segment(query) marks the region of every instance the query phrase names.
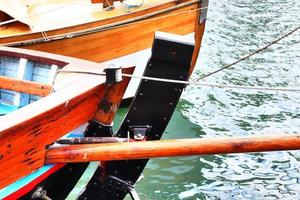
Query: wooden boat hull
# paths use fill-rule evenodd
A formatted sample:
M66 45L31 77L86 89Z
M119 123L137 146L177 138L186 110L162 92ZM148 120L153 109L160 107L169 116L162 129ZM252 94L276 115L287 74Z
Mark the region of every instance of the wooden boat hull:
M0 134L0 140L1 144L0 149L0 171L0 195L1 199L15 199L16 195L19 197L23 195L19 191L26 191L33 187L51 174L63 167L63 165L44 166L44 157L46 147L79 126L91 120L95 120L100 123L110 125L130 79L126 78L120 83L109 85L105 84L105 77L83 74L76 76L70 74L69 76L71 83L66 80L66 77L56 77L56 91L43 98L23 107L25 105L15 105L15 100L11 100L11 104L21 108L1 117ZM18 70L24 70L23 61L28 59L29 67L33 67L31 62L39 62L49 64L56 64L64 69L73 68L90 69L95 70L97 67L100 72L104 70L104 66L99 66L98 64L71 58L44 53L40 53L32 51L0 47L0 56L4 56L6 60L11 57L13 61L21 59L17 66ZM7 79L0 77L0 85L1 99L5 97L7 102L9 100L4 94L8 90L17 89L17 94L20 92L28 92L28 94L37 94L42 97L45 93L37 93L36 91L44 91L44 84L10 78L8 80L14 85L7 84ZM6 69L9 62L0 62L1 75L6 74L12 75L17 74L17 78L19 78L20 71L13 73L13 64L7 70L2 70L2 66ZM133 73L133 68L124 68L123 73ZM42 86L35 88L32 92L32 85ZM28 177L24 177L34 171L36 171ZM61 84L58 79L63 79ZM18 84L23 84L24 89ZM32 73L37 72L33 68ZM18 182L15 186L14 181ZM32 76L28 79L32 80ZM14 98L18 98L18 94Z
M184 35L191 33L195 33L196 45L193 66L198 55L202 37L204 31L207 1L191 0L193 1L170 1L167 3L155 5L144 10L97 21L91 23L34 33L28 33L6 36L0 32L0 44L53 53L74 57L97 62L103 62L139 51L150 47L152 43L155 31L161 31Z

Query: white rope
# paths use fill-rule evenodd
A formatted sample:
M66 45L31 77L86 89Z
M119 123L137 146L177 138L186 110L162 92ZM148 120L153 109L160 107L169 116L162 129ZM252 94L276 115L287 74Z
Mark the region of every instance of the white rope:
M41 33L43 37L46 42L50 40L49 39L46 32L45 31L41 31Z
M148 80L161 82L174 83L189 85L194 85L206 87L220 88L231 89L256 90L254 91L266 91L287 92L300 92L300 88L274 87L270 87L250 86L230 85L224 85L213 83L205 83L189 81L185 81L169 79L151 77L143 76L139 76L128 74L122 74L122 76L144 80ZM85 74L96 75L105 76L105 73L99 73L83 71L76 71L58 70L57 73L74 73Z

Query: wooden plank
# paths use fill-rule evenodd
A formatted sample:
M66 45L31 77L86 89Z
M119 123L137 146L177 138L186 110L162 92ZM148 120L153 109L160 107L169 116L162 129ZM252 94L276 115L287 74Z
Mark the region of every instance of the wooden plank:
M121 82L115 85L104 86L105 77L86 75L71 84L52 94L29 105L7 115L1 117L0 132L0 172L0 189L37 169L43 165L46 146L52 143L59 138L77 127L93 118L93 114L99 110L103 109L99 104L102 100L119 104L115 99L123 99L114 95L121 95L126 91L115 93L110 93L106 96L104 91L117 88L124 91L129 81L128 77ZM101 123L105 123L108 117L105 115L114 115L117 107L113 105L101 115L96 118ZM133 72L133 68L127 68L122 71L129 74Z
M41 96L46 96L50 94L52 90L52 86L48 84L43 84L35 82L23 80L16 79L3 76L0 76L0 88L3 89L12 90L17 92L21 92L25 93L30 94Z
M16 78L20 80L31 80L32 76L32 70L33 72L32 66L30 66L27 59L22 58L19 60L18 71L17 69L17 74ZM20 106L24 106L28 104L29 102L29 94L25 94L20 92L20 91L15 90L14 105L18 107Z
M17 75L18 64L19 58L15 58L11 57L1 56L0 69L1 73L0 75L5 76L14 77L18 76Z
M48 77L47 84L53 85L55 79L56 73L57 69L58 71L58 66L57 65L53 65L52 64L50 73Z
M46 163L50 164L53 163L68 163L100 161L131 159L142 159L160 157L183 156L217 154L239 153L252 152L274 151L291 150L300 150L300 135L274 135L270 136L242 137L208 138L186 139L151 141L131 142L117 143L73 145L49 148L46 152Z

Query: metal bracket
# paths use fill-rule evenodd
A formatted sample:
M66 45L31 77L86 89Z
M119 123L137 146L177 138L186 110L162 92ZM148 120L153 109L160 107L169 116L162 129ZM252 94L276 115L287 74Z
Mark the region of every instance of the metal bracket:
M125 181L114 176L109 176L108 179L108 184L118 189L130 194L132 200L140 200L140 199L135 189L134 190L134 185L131 184Z
M142 140L146 137L147 133L151 130L151 126L147 125L144 125L140 126L129 126L129 131L135 140Z
M107 180L109 185L110 185L118 189L119 190L126 192L130 192L130 190L134 189L134 186L131 184L117 177L113 176L108 176Z

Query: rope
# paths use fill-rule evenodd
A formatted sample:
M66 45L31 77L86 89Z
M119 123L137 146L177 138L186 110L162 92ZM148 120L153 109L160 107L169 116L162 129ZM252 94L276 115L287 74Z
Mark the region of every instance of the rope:
M43 37L46 42L50 40L49 39L46 32L45 31L41 31L41 33Z
M242 89L247 90L266 91L286 92L300 92L300 88L293 88L273 87L267 87L249 86L229 85L223 85L212 83L202 83L190 81L185 81L169 79L159 78L144 76L139 76L128 74L122 74L123 77L127 77L139 79L144 80L148 80L162 82L173 83L189 85L194 85L206 87L211 87L231 89ZM104 76L107 74L103 73L101 73L82 71L81 71L61 70L58 70L57 73L73 73L82 74L97 75Z
M208 77L222 71L231 67L241 62L264 50L277 43L283 39L287 37L295 32L300 29L300 25L292 30L286 33L280 37L272 41L266 45L261 48L258 49L244 56L243 56L237 60L230 64L226 65L223 67L219 69L209 73L205 75L195 79L193 81L197 82L198 81Z
M125 7L126 11L124 12L129 13L132 11L129 9L135 8L136 9L144 5L144 0L140 1L142 2L138 4L137 3L135 4L130 4L126 3L127 1L127 0L123 2L122 1L122 5Z

